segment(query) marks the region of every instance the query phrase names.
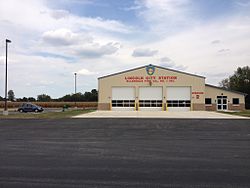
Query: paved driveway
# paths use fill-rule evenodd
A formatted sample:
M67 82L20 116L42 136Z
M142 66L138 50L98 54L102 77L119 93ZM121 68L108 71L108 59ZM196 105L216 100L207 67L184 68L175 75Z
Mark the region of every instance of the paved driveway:
M203 111L199 111L179 112L167 112L161 111L155 112L157 111L123 111L96 111L94 112L80 115L73 117L76 118L169 118L188 119L186 118L195 119L249 119L246 117L238 116L220 113L216 112Z
M91 188L115 188L119 187L140 188L154 187L159 188L211 188L250 188L250 120L195 120L187 119L183 120L165 119L65 119L63 120L0 120L0 187L7 188L80 188L84 187Z

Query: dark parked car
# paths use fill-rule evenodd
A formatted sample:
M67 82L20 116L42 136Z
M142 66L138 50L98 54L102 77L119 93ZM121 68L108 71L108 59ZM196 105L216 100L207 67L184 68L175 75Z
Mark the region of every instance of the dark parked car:
M31 103L23 103L18 109L19 112L37 112L35 113L39 112L42 112L44 109L41 107Z

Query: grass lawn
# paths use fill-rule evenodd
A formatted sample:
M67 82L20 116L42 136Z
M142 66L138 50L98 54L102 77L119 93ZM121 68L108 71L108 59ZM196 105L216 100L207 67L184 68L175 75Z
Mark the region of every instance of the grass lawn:
M245 111L233 112L221 112L224 113L234 115L242 116L249 117L250 117L250 110L243 110Z
M69 110L62 112L51 112L33 113L21 113L9 114L8 116L4 116L1 112L0 116L0 119L57 119L70 118L77 115L87 113L95 111L93 110L81 110L77 109L79 110Z

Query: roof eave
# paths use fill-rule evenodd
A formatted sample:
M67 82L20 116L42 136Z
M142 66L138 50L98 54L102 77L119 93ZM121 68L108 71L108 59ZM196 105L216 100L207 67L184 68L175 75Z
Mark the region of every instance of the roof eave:
M142 66L135 68L119 72L104 76L98 78L98 80L101 79L117 75L132 71L147 67L149 65L146 65ZM184 72L176 70L163 67L155 65L152 65L158 68L166 70L175 72L188 75L190 76L194 76L199 77L205 79L206 77L194 74Z
M249 94L241 92L228 89L216 86L208 84L205 84L205 86L207 86L219 89L224 90L226 91L235 93L240 94L246 96Z

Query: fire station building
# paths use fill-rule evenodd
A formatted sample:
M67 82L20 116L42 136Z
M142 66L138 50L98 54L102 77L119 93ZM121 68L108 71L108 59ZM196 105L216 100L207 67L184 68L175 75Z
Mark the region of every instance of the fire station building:
M99 93L98 100L98 110L129 111L196 111L200 111L209 110L213 111L228 110L245 110L245 94L240 92L223 89L212 85L205 84L205 77L166 68L150 64L145 66L140 67L109 75L98 78L98 89Z

